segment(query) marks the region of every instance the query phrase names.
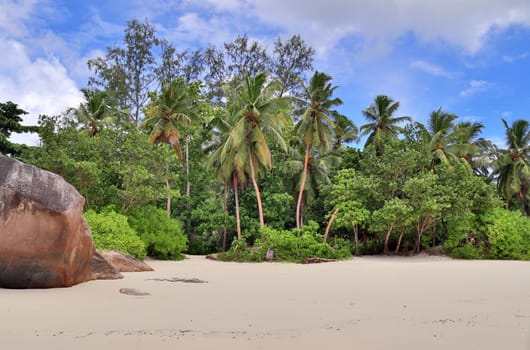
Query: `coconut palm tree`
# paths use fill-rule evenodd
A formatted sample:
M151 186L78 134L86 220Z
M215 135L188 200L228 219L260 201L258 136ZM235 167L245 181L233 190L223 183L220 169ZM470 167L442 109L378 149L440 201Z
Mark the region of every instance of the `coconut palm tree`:
M77 121L87 129L88 129L90 136L94 137L100 132L105 124L109 124L119 113L116 102L115 102L106 91L94 90L84 88L80 90L83 94L85 101L80 104L78 108L69 108L66 113L75 115Z
M270 169L272 165L272 158L267 138L272 139L282 149L286 151L287 147L281 133L282 129L286 126L290 119L286 112L288 99L275 97L280 87L278 83L274 81L268 82L266 73L260 73L253 77L246 75L241 85L236 89L231 97L235 106L241 107L236 114L237 119L224 145L220 155L221 159L229 159L233 164L233 171L239 184L245 185L248 177L251 181L255 191L258 209L260 225L261 227L265 226L260 191L257 181L264 171Z
M182 161L182 152L180 144L181 132L182 128L191 123L191 117L197 115L196 104L190 91L190 88L183 80L179 79L172 82L164 87L159 94L150 94L151 102L146 108L145 114L146 116L140 127L149 133L149 140L156 144L161 143L170 144L179 160ZM170 216L171 206L171 201L169 175L169 164L166 164L166 170L167 174L166 183L166 187L168 191L167 204L167 215Z
M400 103L385 95L378 95L370 106L362 112L364 117L370 122L360 127L361 132L360 137L368 135L365 145L365 147L371 144L375 144L376 148L380 148L382 140L387 137L396 137L399 133L403 132L403 128L398 125L404 122L411 121L411 118L407 116L394 117L393 115L399 107Z
M344 142L352 142L357 140L358 134L358 129L352 121L351 121L345 116L339 114L334 117L334 129L335 139L333 147L336 150L342 148Z
M472 157L478 152L478 140L474 139L481 129L482 125L478 123L457 123L453 122L459 117L454 114L446 112L440 108L430 113L427 128L420 123L416 123L417 127L422 131L422 137L431 158L431 168L441 164L451 167L458 163L462 163L471 170L471 163Z
M497 180L497 188L500 194L504 196L507 210L510 206L511 200L515 197L525 215L530 216L530 197L529 193L530 185L530 124L528 120L519 119L513 122L511 126L502 118L505 129L505 138L508 148L500 151L498 158L492 163L494 170L493 174Z
M332 152L321 154L317 152L312 152L306 163L305 152L306 146L299 150L293 148L289 150L290 159L287 163L287 172L292 175L296 182L291 186L300 193L300 188L303 188L303 194L300 211L300 225L303 225L304 203L307 203L318 195L318 191L321 185L326 185L331 183L330 175L332 170L336 168L341 163L341 158ZM304 185L301 181L305 181Z
M303 116L295 128L302 143L305 147L305 154L303 170L300 185L296 211L296 224L299 229L302 224L301 219L302 215L301 210L304 191L309 166L309 162L313 148L317 148L322 153L326 153L331 147L333 141L335 124L332 120L340 114L333 108L342 104L342 100L332 97L337 87L331 84L331 77L324 73L316 71L310 80L308 86L305 85L303 95L307 104Z

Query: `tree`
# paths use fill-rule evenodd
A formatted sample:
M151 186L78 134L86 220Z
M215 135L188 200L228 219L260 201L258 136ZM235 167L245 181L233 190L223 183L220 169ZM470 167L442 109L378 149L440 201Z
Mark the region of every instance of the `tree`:
M152 100L151 104L146 107L146 117L142 123L141 127L149 132L149 140L154 143L163 143L171 145L180 162L182 159L182 152L180 144L181 132L183 127L191 122L191 118L197 115L196 104L194 97L196 97L195 88L188 86L181 78L163 88L159 95L153 94L150 95ZM171 208L171 198L168 194L167 203L167 213L169 218ZM169 173L167 174L166 187L170 193ZM169 172L169 163L167 166L167 172Z
M498 192L505 197L505 205L508 210L511 200L515 197L525 215L530 216L530 195L529 191L530 187L530 125L529 121L521 119L513 122L511 126L502 118L505 129L505 140L508 148L500 151L497 159L492 163L494 170L493 174L496 178Z
M304 97L306 100L307 106L301 120L296 127L296 131L302 143L305 147L305 152L304 165L297 203L296 216L297 229L302 226L301 217L301 208L311 152L314 147L318 148L321 153L325 153L330 149L333 136L333 118L340 114L333 108L342 104L342 100L332 97L337 87L331 85L331 77L324 73L316 71L310 80L309 85L304 88Z
M27 114L27 112L19 108L15 103L9 101L4 103L0 103L0 154L15 156L19 154L19 147L9 141L9 138L13 132L18 133L33 132L37 132L38 128L34 126L23 126L21 123L23 120L21 116Z
M385 95L378 95L370 106L362 112L364 117L370 122L360 127L361 132L360 137L368 135L365 145L365 147L373 143L378 148L384 138L391 137L396 137L399 133L403 132L403 128L398 125L407 121L411 121L411 118L407 116L395 117L393 115L399 107L400 103Z
M105 124L111 123L120 112L113 100L107 92L98 90L93 90L86 88L80 89L84 96L85 101L80 104L78 108L69 108L67 111L68 114L73 114L81 125L88 130L90 136L96 136L102 129Z
M287 147L283 139L281 131L289 121L288 115L286 113L287 99L275 97L279 87L276 81L267 82L267 74L259 73L254 77L246 76L243 82L232 97L236 100L235 104L239 109L236 113L237 119L223 147L220 157L222 161L233 162L233 180L244 185L249 177L255 190L258 209L260 226L265 226L260 192L257 180L264 169L270 169L272 164L272 158L266 135L275 141L281 149L286 151Z
M388 255L389 251L389 240L393 231L399 231L402 233L405 231L412 220L412 214L413 208L407 205L407 201L398 198L394 198L385 202L384 206L372 213L370 228L376 232L383 232L385 235L383 253ZM401 244L402 234L396 248L396 252L399 250L400 242Z
M232 81L233 86L237 86L246 79L244 78L248 76L253 77L262 72L266 72L270 59L264 47L260 45L257 41L249 41L248 37L246 34L242 36L238 35L236 39L232 42L224 44L225 52L225 57L228 79Z
M306 165L305 158L305 147L301 152L291 148L289 153L291 159L287 161L288 171L289 175L294 175L292 179L296 179L294 188L299 191L302 186L304 192L303 197L307 203L312 199L318 197L319 189L322 185L328 185L331 183L330 176L333 169L337 168L342 159L332 152L322 153L313 153L308 159ZM303 226L304 218L304 209L303 211L304 202L302 202L300 212L300 222ZM300 182L304 179L304 171L306 172L305 181L305 185Z
M481 124L475 123L456 123L454 122L458 117L454 114L447 113L440 108L431 113L428 123L427 129L421 123L415 123L423 131L423 142L425 143L431 158L431 168L441 164L448 166L452 166L458 163L464 163L471 172L472 166L472 158L478 151L478 145L474 143L473 139L482 128Z
M302 88L302 83L305 72L312 70L313 66L314 49L308 46L301 37L300 35L294 35L283 43L280 38L275 41L271 66L271 73L281 84L281 89L278 96L282 96L286 93L297 96Z
M120 109L129 110L130 114L129 118L138 126L142 109L148 100L148 92L153 86L156 80L155 72L157 65L153 51L161 42L156 35L154 27L148 22L141 23L135 18L127 23L124 39L124 46L109 48L104 58L100 57L88 61L88 67L96 74L89 78L89 85L98 86L118 100Z

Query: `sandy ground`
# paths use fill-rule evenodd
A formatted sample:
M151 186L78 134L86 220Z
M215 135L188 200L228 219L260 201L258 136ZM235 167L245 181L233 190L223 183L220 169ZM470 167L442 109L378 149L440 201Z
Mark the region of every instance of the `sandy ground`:
M218 349L424 349L508 350L530 349L530 263L505 261L457 261L439 257L387 258L377 257L355 258L349 261L308 265L270 263L254 264L225 263L207 260L203 257L192 257L182 262L150 261L156 272L127 273L125 279L112 281L95 281L64 289L36 290L0 290L0 343L2 349ZM175 278L198 278L209 283L187 283L150 280L154 278L168 279ZM120 288L133 288L151 295L133 296L120 293Z

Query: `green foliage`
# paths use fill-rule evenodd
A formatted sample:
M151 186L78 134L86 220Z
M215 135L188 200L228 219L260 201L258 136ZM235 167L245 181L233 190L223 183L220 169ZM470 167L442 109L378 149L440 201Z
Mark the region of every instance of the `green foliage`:
M93 210L87 211L84 215L91 229L94 243L98 250L116 250L135 257L142 260L146 255L146 250L144 244L134 229L130 227L126 216L116 213L114 210L108 209L98 214Z
M221 254L221 259L235 261L263 261L268 248L274 251L274 261L301 262L306 258L313 257L336 259L344 259L351 256L349 245L343 241L339 241L335 248L328 244L321 241L321 237L316 238L315 231L315 223L309 225L311 228L307 231L297 230L296 235L295 232L284 230L277 230L266 226L260 229L262 239L255 242L255 247L249 248L244 240L234 240L230 250L226 253Z
M496 259L521 259L530 260L530 218L522 216L520 212L514 212L499 208L495 208L481 216L482 226L482 230L486 234L489 246L488 253L488 257Z
M174 219L167 218L167 212L154 206L147 206L142 209L136 210L129 215L129 222L131 227L136 230L146 247L147 251L147 255L160 259L167 260L179 260L183 258L182 254L187 248L187 237L183 233L180 223Z
M481 250L476 247L472 244L468 243L464 245L456 248L451 251L451 255L453 258L460 259L479 259L483 256L481 254Z
M28 113L21 109L14 103L9 101L5 103L0 103L0 154L15 156L17 156L20 150L20 145L13 144L9 140L10 135L14 132L16 133L27 132L36 132L38 128L34 127L23 126L21 123L23 120L21 116Z

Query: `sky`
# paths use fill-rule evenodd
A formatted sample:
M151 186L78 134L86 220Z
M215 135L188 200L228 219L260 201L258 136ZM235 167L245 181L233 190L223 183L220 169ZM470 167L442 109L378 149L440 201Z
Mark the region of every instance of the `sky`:
M0 102L12 101L30 113L24 117L24 124L34 125L39 114L57 115L83 101L79 89L86 86L90 72L86 66L87 59L104 56L107 47L120 45L127 22L132 19L147 20L154 25L159 36L168 39L180 50L202 48L210 44L220 47L243 33L270 49L276 37L286 39L297 33L316 51L314 68L332 76L334 85L339 86L335 94L345 102L338 110L359 126L365 123L362 113L378 94L384 94L401 103L397 116L410 116L416 121L425 122L432 111L439 108L459 116L461 121L482 122L485 126L483 136L502 146L504 135L503 118L510 123L517 119L530 119L530 0L203 0L0 0ZM36 135L21 134L11 138L16 142L38 144Z

